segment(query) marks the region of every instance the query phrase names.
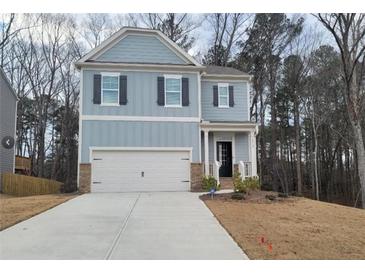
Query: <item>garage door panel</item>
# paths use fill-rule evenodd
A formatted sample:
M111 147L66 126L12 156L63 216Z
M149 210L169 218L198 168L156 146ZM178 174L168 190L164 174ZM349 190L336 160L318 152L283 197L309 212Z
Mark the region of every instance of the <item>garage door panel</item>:
M190 151L94 151L92 154L92 183L92 192L122 192L145 191L186 191L190 189Z

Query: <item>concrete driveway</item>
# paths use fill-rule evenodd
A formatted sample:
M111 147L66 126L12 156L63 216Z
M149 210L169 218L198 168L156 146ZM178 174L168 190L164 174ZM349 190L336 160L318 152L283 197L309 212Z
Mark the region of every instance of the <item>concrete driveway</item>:
M247 259L247 257L218 222L209 210L199 199L197 194L186 192L178 193L130 193L88 194L80 196L43 213L0 232L0 259Z

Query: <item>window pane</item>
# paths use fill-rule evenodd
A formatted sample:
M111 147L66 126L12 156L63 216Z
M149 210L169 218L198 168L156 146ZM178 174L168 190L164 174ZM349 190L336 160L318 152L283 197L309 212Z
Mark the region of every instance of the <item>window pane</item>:
M220 104L218 105L223 106L228 106L228 97L226 96L220 96L219 101Z
M178 92L166 92L166 105L180 105L180 93Z
M228 88L226 87L219 87L219 95L222 96L227 96L228 94Z
M176 79L168 78L166 80L166 91L179 91L181 90L180 83L180 79Z
M219 106L228 106L228 87L224 86L220 86L219 89Z
M118 91L112 90L103 90L103 103L113 103L117 104L118 102Z
M103 89L118 89L118 77L116 76L103 76Z

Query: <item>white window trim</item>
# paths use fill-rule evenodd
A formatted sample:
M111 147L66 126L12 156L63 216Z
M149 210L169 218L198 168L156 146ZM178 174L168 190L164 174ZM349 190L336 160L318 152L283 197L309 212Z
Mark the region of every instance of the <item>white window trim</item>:
M172 107L177 108L182 107L182 76L180 75L164 75L164 94L165 98L164 99L165 103L165 107ZM180 80L180 91L168 91L171 93L180 93L180 104L170 105L172 104L167 104L166 97L167 91L166 87L167 79L176 79Z
M119 106L120 97L119 99L120 94L119 89L120 89L119 84L120 86L119 76L120 78L120 73L104 72L102 73L101 74L101 106ZM117 103L104 103L103 100L103 77L105 76L111 76L118 77L118 85L117 92L118 96Z
M218 83L218 107L221 108L227 108L231 107L229 105L229 84L227 83ZM227 105L221 105L220 94L220 87L223 87L227 89Z

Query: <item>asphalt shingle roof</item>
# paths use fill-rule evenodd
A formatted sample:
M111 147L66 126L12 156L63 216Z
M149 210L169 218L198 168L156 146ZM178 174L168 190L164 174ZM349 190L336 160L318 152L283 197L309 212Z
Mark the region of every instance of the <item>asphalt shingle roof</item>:
M243 75L247 74L247 73L231 67L215 66L211 65L207 65L206 68L206 72L209 76L209 74L222 75Z

